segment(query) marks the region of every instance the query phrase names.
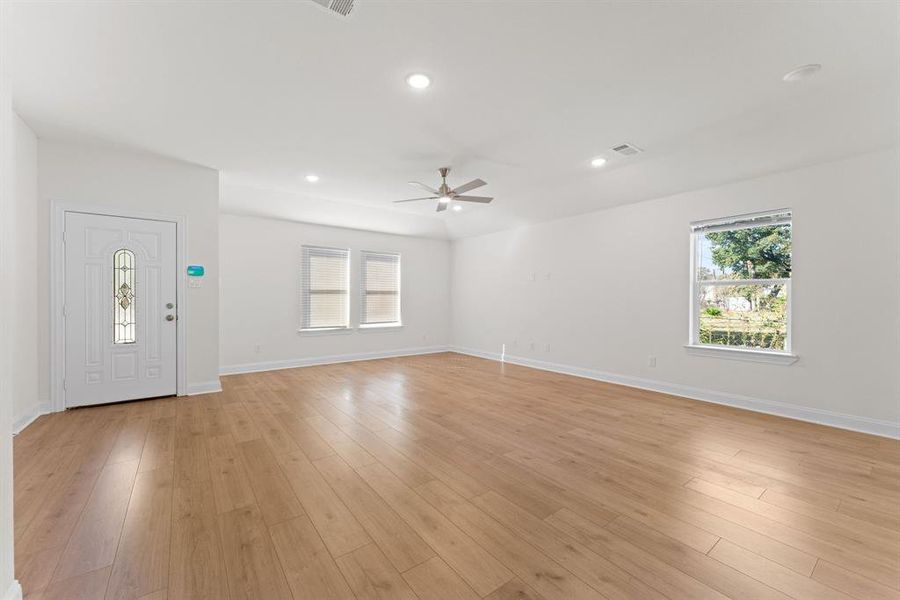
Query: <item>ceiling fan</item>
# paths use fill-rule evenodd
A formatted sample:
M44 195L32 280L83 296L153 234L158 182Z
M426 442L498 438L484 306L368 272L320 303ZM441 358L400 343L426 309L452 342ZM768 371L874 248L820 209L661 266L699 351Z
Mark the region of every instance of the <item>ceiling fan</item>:
M410 202L414 201L438 199L437 212L445 211L453 201L458 201L482 203L490 203L493 199L492 197L464 195L467 192L486 185L486 182L480 179L476 179L452 189L446 184L446 177L450 171L450 167L443 167L438 170L442 178L442 184L436 189L419 182L409 182L409 184L433 194L433 196L393 201L397 203Z

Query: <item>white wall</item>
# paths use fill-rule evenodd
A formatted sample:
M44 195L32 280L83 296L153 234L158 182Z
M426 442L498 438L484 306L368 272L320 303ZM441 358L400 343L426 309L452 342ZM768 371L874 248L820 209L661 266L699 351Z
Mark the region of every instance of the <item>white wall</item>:
M47 411L49 406L48 386L44 384L39 374L40 355L37 332L45 318L45 313L39 313L38 274L36 267L38 222L37 157L37 137L23 120L15 115L13 132L15 167L13 177L13 195L7 204L5 234L7 254L3 279L6 289L11 292L5 305L15 318L10 321L7 342L14 348L16 363L8 382L13 404L13 430L18 431L39 415Z
M454 242L452 256L452 332L455 346L484 353L499 353L505 343L507 354L620 381L893 435L900 434L900 179L896 149L780 174ZM689 222L780 207L793 207L793 347L801 359L790 367L687 355L683 346L688 338L689 268ZM657 367L648 367L648 355L657 356Z
M339 360L350 355L380 355L427 350L446 346L449 341L449 245L447 241L394 235L261 218L223 214L220 219L221 281L221 361L225 372L305 364L323 360ZM402 255L401 292L403 327L398 329L309 334L299 334L300 314L300 252L303 244L351 248L351 325L358 324L359 250L398 252Z
M218 274L218 209L219 175L215 170L151 155L123 150L40 140L38 146L38 175L42 214L38 216L41 227L39 243L44 253L39 260L42 304L41 314L48 315L50 202L54 201L68 205L129 210L143 213L185 217L187 222L187 264L203 264L207 268L202 288L186 288L187 306L178 309L187 321L187 372L188 392L218 385ZM49 332L41 331L41 356L49 356Z
M12 238L8 232L14 226L12 205L17 202L15 190L15 176L20 166L16 163L21 160L28 160L27 153L20 157L17 151L21 148L15 137L21 132L17 123L17 116L13 113L9 85L9 28L10 3L0 1L0 599L9 600L21 597L21 588L14 579L13 522L12 406L11 385L12 375L18 365L14 363L15 352L11 332L15 315L11 309L10 298L15 292L6 277L14 253Z

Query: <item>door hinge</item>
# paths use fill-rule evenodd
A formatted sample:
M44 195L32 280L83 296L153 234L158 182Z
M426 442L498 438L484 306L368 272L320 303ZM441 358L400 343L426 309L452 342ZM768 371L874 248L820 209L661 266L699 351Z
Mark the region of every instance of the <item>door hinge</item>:
M64 391L67 390L67 382L65 378L64 378L62 382L62 387Z
M64 244L66 243L67 239L67 234L66 230L63 230L62 235L62 240Z

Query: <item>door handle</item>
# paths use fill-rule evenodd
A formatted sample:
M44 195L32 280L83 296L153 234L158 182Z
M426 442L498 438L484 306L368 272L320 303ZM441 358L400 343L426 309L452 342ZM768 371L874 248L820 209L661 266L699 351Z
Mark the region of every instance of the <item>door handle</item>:
M170 302L171 303L167 303L166 306L167 309L173 309L175 305L174 304Z
M175 320L175 316L171 314L167 314L165 317L166 321L171 321Z

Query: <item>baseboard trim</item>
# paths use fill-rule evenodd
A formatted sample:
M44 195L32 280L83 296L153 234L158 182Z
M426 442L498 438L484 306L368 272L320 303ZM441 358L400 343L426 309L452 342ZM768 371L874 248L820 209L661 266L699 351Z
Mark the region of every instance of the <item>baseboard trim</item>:
M14 422L12 427L13 435L17 435L37 419L41 416L55 412L48 401L37 406L34 411L20 418ZM188 383L185 395L191 396L211 393L222 392L221 382L217 379L213 381L197 383Z
M212 381L196 383L188 383L187 386L186 395L190 396L197 395L220 392L222 391L220 380L217 378L216 380Z
M22 600L23 596L23 592L20 584L17 580L13 580L1 600Z
M38 418L51 412L51 407L49 402L45 402L38 405L29 413L21 417L14 422L12 427L13 435L17 435Z
M462 354L590 379L689 398L696 400L828 426L900 440L900 423L850 415L826 410L798 406L780 402L654 380L605 372L597 370L507 355L462 347L451 347L450 351Z
M229 375L268 371L311 366L368 360L430 354L450 351L448 346L428 346L422 347L370 352L322 356L318 357L260 362L220 367L220 375Z

